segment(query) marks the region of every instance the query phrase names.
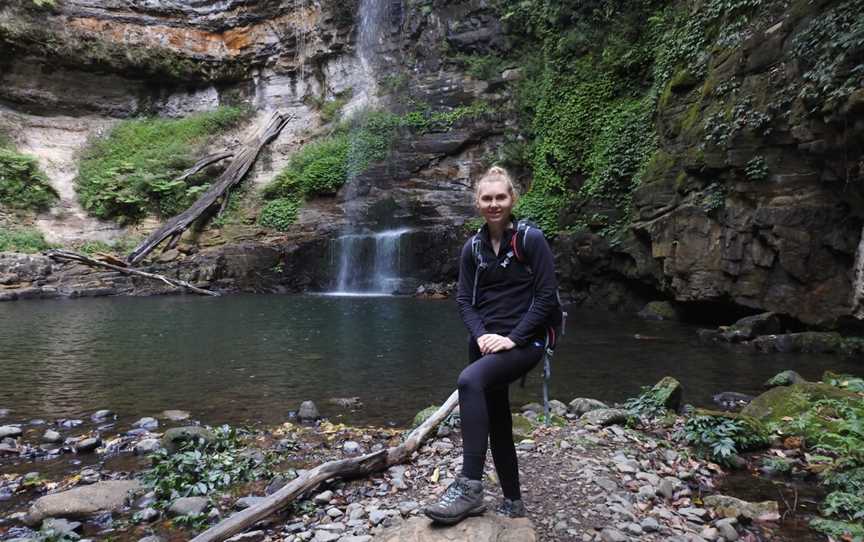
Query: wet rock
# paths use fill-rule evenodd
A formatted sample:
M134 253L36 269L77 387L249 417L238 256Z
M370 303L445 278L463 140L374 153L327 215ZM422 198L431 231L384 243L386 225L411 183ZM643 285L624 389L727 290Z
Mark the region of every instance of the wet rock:
M254 530L239 534L227 539L226 542L259 542L265 539L267 535L265 531L261 530Z
M426 518L413 517L378 534L375 539L381 542L444 542L460 541L485 542L535 542L538 538L529 520L525 518L513 519L490 515L469 518L454 526L443 529L435 526Z
M163 417L171 421L182 421L187 419L190 417L190 413L186 411L182 410L166 410L162 412L162 417Z
M664 320L676 321L680 319L678 311L673 304L667 301L652 301L645 305L637 314L641 318L647 320L663 321Z
M91 420L95 422L100 422L112 416L114 416L114 412L110 410L106 409L102 409L97 411L91 415Z
M349 408L354 409L362 407L362 403L359 397L345 397L343 398L332 398L328 399L328 402L337 406L344 408Z
M713 509L719 516L736 519L743 518L751 520L770 521L774 521L780 519L778 503L775 501L766 501L755 503L745 501L733 497L721 495L711 495L703 498L704 505Z
M80 484L92 484L96 483L101 479L101 475L99 471L95 469L91 468L87 468L82 470L80 474Z
M182 497L177 499L172 502L168 509L168 513L172 516L185 516L190 515L195 516L203 514L206 509L207 509L209 502L206 497L197 496L195 497Z
M135 480L117 480L115 481L105 481L90 485L77 487L69 490L40 497L31 506L28 512L26 520L28 524L33 525L40 523L46 517L77 518L83 518L100 512L115 511L123 506L128 495L142 490L139 482Z
M605 426L627 422L628 414L627 410L617 409L606 409L598 409L590 411L582 415L580 418L583 422L593 425Z
M20 450L17 443L13 438L7 437L0 440L0 454L4 453L7 454L19 454Z
M809 332L792 333L776 335L765 335L754 338L751 344L758 350L768 352L775 351L784 353L795 352L820 353L833 353L842 351L843 339L839 333L833 332Z
M77 443L75 447L76 453L86 453L91 452L97 449L102 442L100 438L96 437L92 437L90 438L86 438Z
M0 426L0 439L9 438L16 438L22 435L23 431L20 427L7 425L5 426Z
M136 455L147 455L155 452L161 448L161 443L159 439L152 438L148 439L144 439L135 444L133 450Z
M159 511L152 507L148 507L143 509L136 513L136 518L142 522L146 523L150 523L157 520L160 516Z
M751 402L754 397L749 395L735 392L721 392L713 396L712 399L716 404L725 410L737 410L742 408Z
M592 410L606 409L609 407L604 403L595 399L585 398L574 398L569 404L569 411L580 416Z
M361 453L362 449L359 443L351 440L344 442L342 448L344 453L348 455L357 455Z
M737 521L735 518L723 518L717 520L714 524L720 534L726 541L733 542L739 539L739 534L734 526Z
M234 505L234 508L238 510L242 510L258 504L266 498L258 496L245 496L237 500Z
M734 334L737 340L750 340L761 335L780 334L782 330L782 324L779 317L772 311L763 313L739 319L728 329L728 333Z
M764 383L763 386L767 388L772 388L782 386L790 386L794 384L804 383L806 380L796 372L791 370L786 370L779 373Z
M558 400L552 400L549 402L550 406L550 411L553 415L560 416L564 416L568 411L568 406L564 403Z
M315 504L321 505L329 503L333 497L333 491L327 490L316 495L313 500Z
M64 438L59 432L49 429L44 432L42 436L42 441L49 443L58 443L63 442Z
M149 417L144 417L139 419L139 420L132 424L133 427L146 430L151 431L158 428L158 422L155 418Z
M168 429L163 435L161 439L161 445L167 450L169 454L175 454L185 444L194 440L200 441L204 443L209 443L216 439L212 431L203 427L196 426L181 427Z
M313 401L305 401L302 402L298 411L298 418L303 422L313 422L320 418L320 414L317 407Z
M860 398L854 393L822 383L803 382L789 386L775 387L763 393L756 398L742 410L741 414L755 418L762 421L778 421L786 416L794 417L799 415L811 407L812 402L824 399L847 399L856 401ZM802 401L801 397L809 397L809 401Z
M70 521L60 518L47 518L42 523L41 529L43 532L47 531L51 531L60 538L66 537L73 538L78 538L76 531L80 530L82 524L80 522Z

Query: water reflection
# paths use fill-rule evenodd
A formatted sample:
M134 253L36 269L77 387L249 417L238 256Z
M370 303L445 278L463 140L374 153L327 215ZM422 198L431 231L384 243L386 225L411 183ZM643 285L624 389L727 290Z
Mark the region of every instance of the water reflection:
M4 383L0 408L12 408L16 419L81 417L103 407L117 411L125 421L171 408L185 409L207 423L279 422L304 399L316 400L324 413L358 423L405 423L418 409L440 401L449 394L465 361L465 334L454 303L397 298L302 296L233 296L215 299L195 297L115 298L0 303L0 370ZM565 401L580 395L620 401L667 375L677 376L685 385L685 401L708 406L711 394L726 390L757 393L761 382L783 369L793 369L813 379L826 369L854 372L857 367L827 355L759 355L704 347L695 343L695 328L662 322L647 322L624 316L592 311L571 311L567 332L554 361L552 395ZM365 408L349 414L325 403L328 397L360 396ZM540 398L540 380L533 373L525 390L513 387L514 404ZM634 339L635 334L657 338L650 340Z

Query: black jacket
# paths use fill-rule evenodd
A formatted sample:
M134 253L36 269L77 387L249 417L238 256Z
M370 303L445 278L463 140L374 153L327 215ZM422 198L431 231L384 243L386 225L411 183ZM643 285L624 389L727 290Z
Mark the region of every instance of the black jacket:
M484 225L480 233L483 259L489 266L479 271L476 293L476 303L472 306L477 266L472 250L472 238L464 244L460 258L460 269L457 293L457 301L463 321L474 339L486 333L494 333L506 336L519 346L523 346L533 339L542 338L545 334L545 325L557 304L557 285L554 269L554 258L541 230L533 227L525 233L525 263L519 262L513 253L511 242L515 230L508 228L503 234L498 256L494 254L487 229Z

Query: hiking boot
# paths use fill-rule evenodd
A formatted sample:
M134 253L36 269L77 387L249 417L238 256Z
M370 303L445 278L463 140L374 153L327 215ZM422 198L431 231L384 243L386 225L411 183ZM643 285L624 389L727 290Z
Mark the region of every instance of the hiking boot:
M497 514L511 518L519 518L526 517L527 512L523 502L521 499L513 500L504 498L495 511Z
M426 506L423 510L425 515L436 522L448 525L453 525L470 516L482 515L486 508L483 502L484 494L482 481L473 480L460 476L445 491L437 503Z

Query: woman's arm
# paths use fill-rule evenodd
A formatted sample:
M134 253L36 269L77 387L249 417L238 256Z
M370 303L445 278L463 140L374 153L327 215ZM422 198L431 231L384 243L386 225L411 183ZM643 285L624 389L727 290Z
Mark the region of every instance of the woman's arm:
M531 306L508 336L517 346L523 346L542 329L557 304L557 283L554 266L554 258L542 232L535 227L526 232L525 243L525 252L528 257L528 261L533 273L533 301Z
M480 337L486 334L485 326L481 316L472 304L474 291L475 281L476 264L472 250L471 239L469 239L463 247L460 257L460 268L456 299L462 319L472 336L475 340Z

